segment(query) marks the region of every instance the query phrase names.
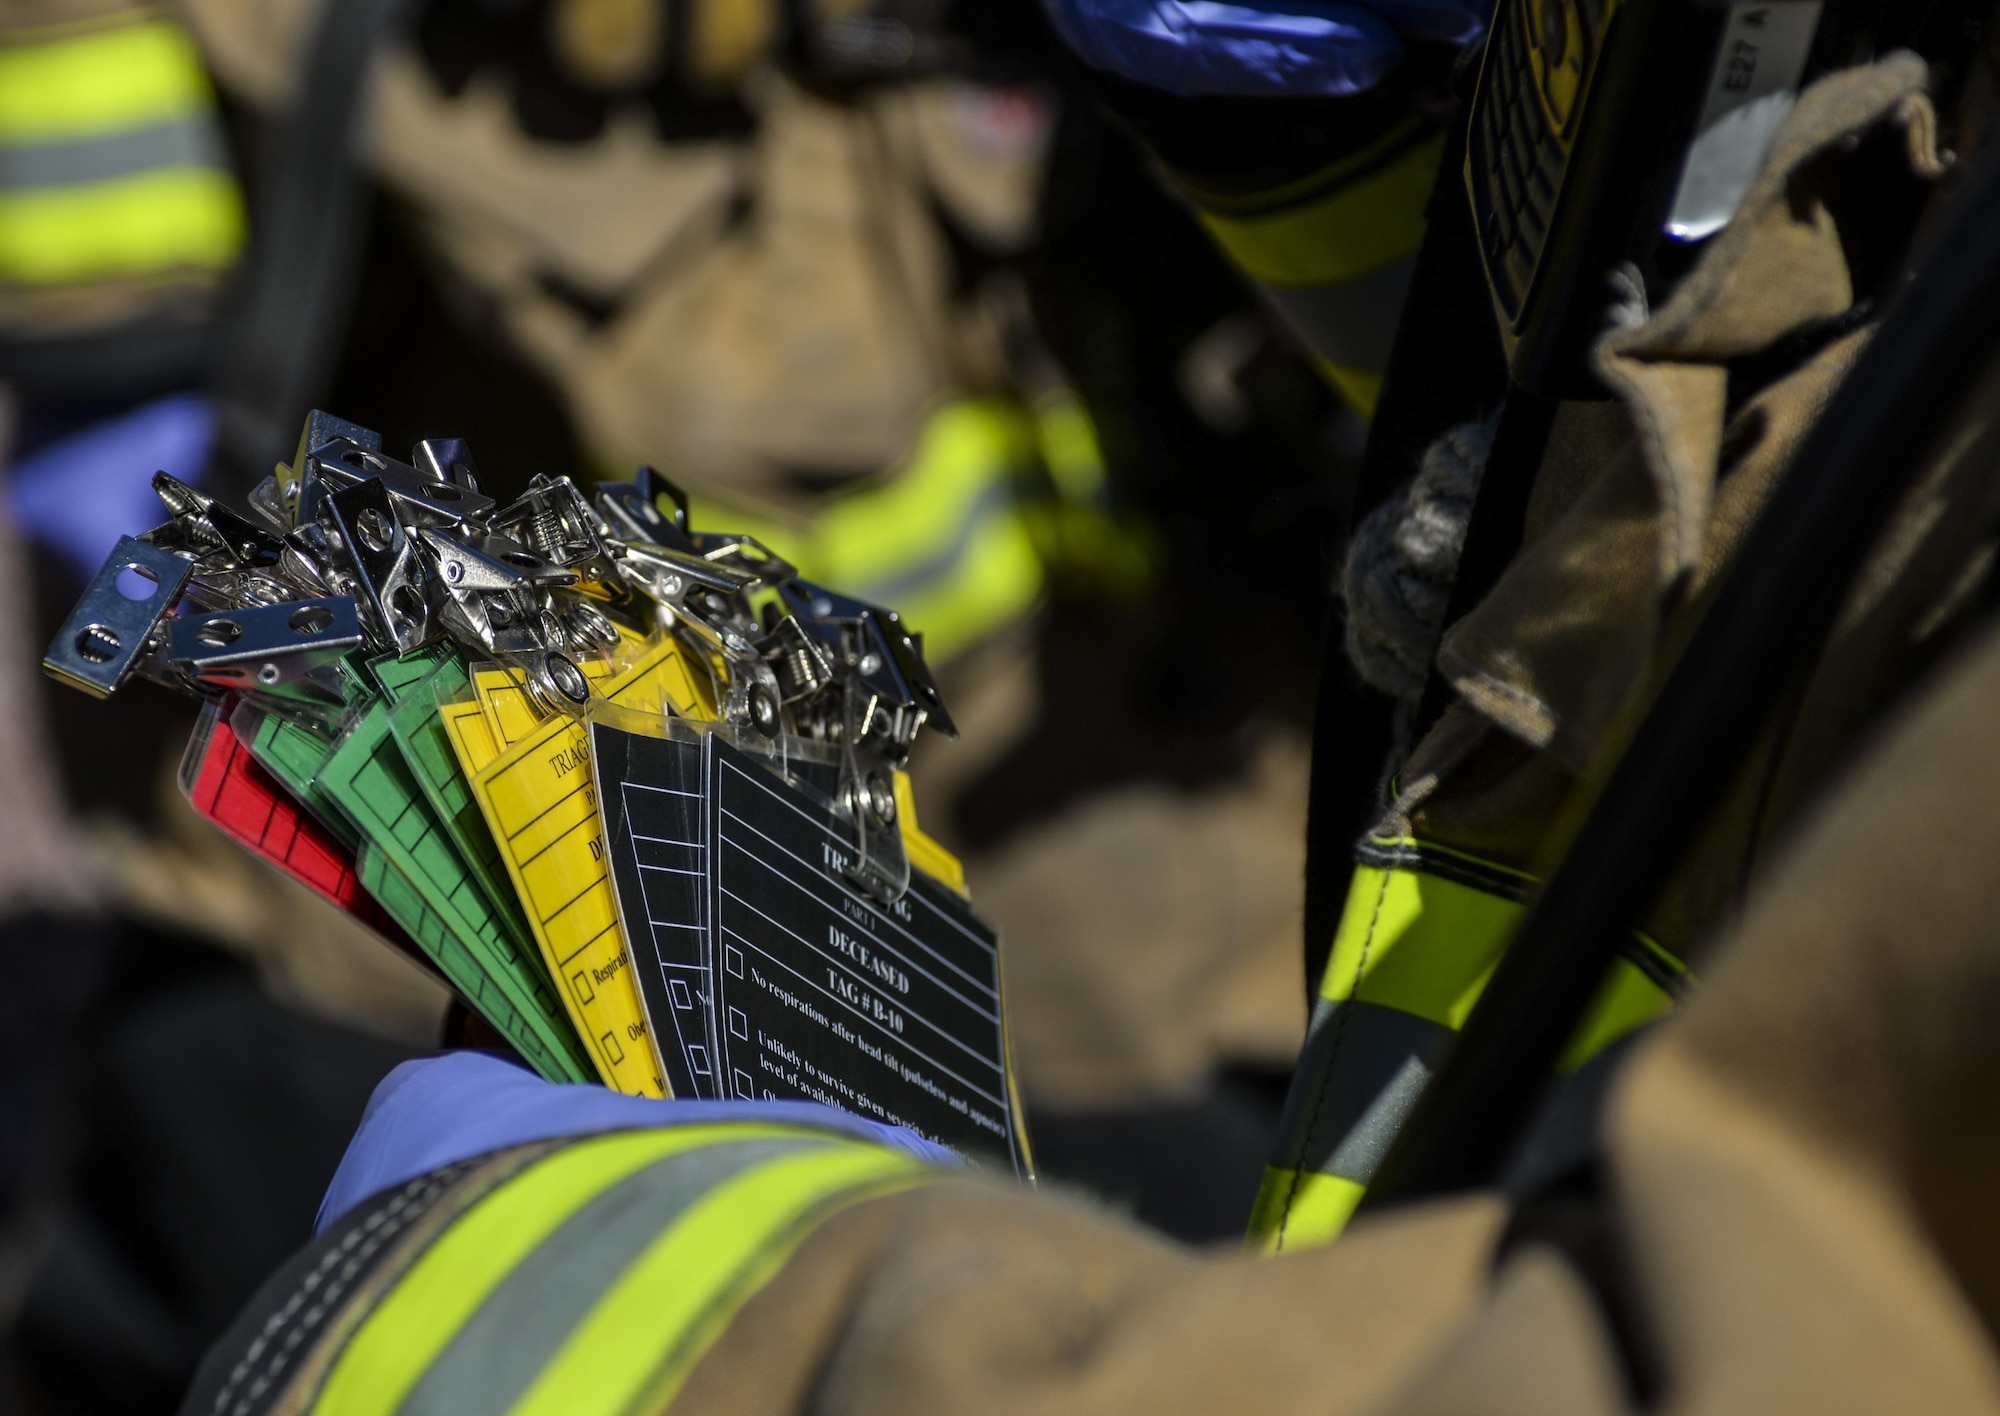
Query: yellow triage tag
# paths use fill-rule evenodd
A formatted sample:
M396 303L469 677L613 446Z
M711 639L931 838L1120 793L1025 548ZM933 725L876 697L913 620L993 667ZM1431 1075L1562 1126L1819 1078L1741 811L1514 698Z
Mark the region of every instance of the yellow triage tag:
M894 776L894 786L900 830L907 858L913 868L925 872L963 897L969 897L962 864L958 858L922 831L918 823L911 780L907 772L897 771Z
M444 723L571 1019L607 1086L627 1094L658 1097L666 1094L617 911L604 853L602 824L592 783L587 726L562 715L536 721L524 737L508 741L516 717L509 706L477 725L467 711L487 712L476 703L445 708ZM629 671L598 685L605 702L651 712L665 706L685 716L705 716L705 707L679 645L666 639L647 652Z
M519 675L501 669L478 670L472 677L478 702L501 746L517 743L544 725L546 716L536 707ZM600 690L605 682L617 673L615 666L605 660L587 660L579 665L594 691Z

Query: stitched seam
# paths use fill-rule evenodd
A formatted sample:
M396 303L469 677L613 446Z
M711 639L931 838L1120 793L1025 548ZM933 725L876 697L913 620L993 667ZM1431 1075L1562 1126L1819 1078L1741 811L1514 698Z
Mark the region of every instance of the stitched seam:
M1535 882L1483 870L1476 865L1437 854L1420 844L1384 847L1365 842L1356 849L1357 858L1364 864L1379 868L1404 870L1433 876L1517 904L1525 902Z
M1349 997L1337 1022L1321 1084L1306 1125L1299 1165L1294 1172L1281 1209L1274 1253L1283 1253L1292 1211L1302 1184L1322 1113L1331 1089L1331 1084L1355 998ZM1392 875L1384 872L1357 963L1355 991L1356 995L1370 954Z
M330 1308L336 1305L371 1259L472 1167L464 1163L408 1182L389 1203L344 1235L339 1244L323 1255L282 1308L271 1315L222 1388L211 1409L218 1414L227 1409L270 1345L283 1336L282 1345L233 1408L243 1414L279 1379L300 1344ZM341 1270L315 1304L301 1316L300 1311L335 1268ZM300 1320L285 1332L295 1316Z
M1620 955L1640 973L1677 1003L1690 991L1690 979L1683 973L1677 973L1645 943L1636 938L1629 938L1620 946Z

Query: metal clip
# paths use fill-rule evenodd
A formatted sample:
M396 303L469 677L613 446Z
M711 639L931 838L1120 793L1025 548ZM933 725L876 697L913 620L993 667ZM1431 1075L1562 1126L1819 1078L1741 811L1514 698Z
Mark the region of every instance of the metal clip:
M227 688L254 688L267 692L279 691L336 662L343 654L364 644L364 635L355 600L345 595L273 605L238 608L177 619L171 626L170 653L175 665L204 683ZM316 687L303 695L318 699L328 695Z
M97 698L109 698L124 682L180 596L194 568L191 560L125 535L120 540L57 635L44 660L44 669L52 676Z

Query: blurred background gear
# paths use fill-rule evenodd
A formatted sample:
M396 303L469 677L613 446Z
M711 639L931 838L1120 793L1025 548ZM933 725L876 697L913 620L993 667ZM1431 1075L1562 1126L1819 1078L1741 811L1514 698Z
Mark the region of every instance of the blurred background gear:
M988 726L925 764L923 818L966 858L983 905L988 859L1020 914L996 899L1022 1038L1020 1063L1036 1118L1187 1106L1242 1073L1264 1129L1304 1018L1295 981L1272 964L1296 906L1299 860L1284 854L1304 807L1280 761L1298 763L1360 419L1289 345L1119 131L1033 6L441 3L418 8L376 62L360 147L379 184L351 329L325 402L370 420L390 442L494 418L527 426L515 464L481 467L501 495L536 470L586 475L650 461L820 580L904 606L955 706ZM225 91L281 123L319 21L312 5L195 0L186 9ZM1200 869L1210 914L1162 911L1151 885L1163 854ZM1183 1178L1150 1166L1080 1178L1146 1206ZM1226 1173L1247 1198L1258 1166L1250 1154L1190 1139L1181 1164ZM1100 908L1058 930L1035 901L1089 893ZM1230 1232L1241 1208L1215 1209L1202 1237ZM1235 1022L1209 1020L1222 997Z
M311 0L191 0L120 21L172 37L207 132L211 235L149 282L103 271L62 289L115 350L155 325L180 330L182 356L115 383L6 377L20 410L4 502L26 540L22 643L35 652L117 535L157 520L144 488L155 468L218 490L266 473L308 404L339 408L399 445L442 432L477 436L489 490L511 497L536 473L625 477L647 461L820 580L906 609L966 736L917 770L925 826L965 858L975 899L1003 930L1019 1067L1042 1168L1187 1239L1234 1238L1254 1194L1305 1015L1297 968L1306 752L1333 577L1381 343L1302 353L1288 324L1317 297L1257 294L1242 278L1266 211L1230 203L1275 172L1345 161L1340 189L1405 195L1428 182L1426 118L1407 121L1432 69L1399 59L1380 103L1267 152L1266 131L1301 126L1286 100L1274 125L1247 108L1205 148L1173 146L1218 110L1077 66L1034 4L657 0L413 0L330 11ZM375 1077L436 1035L443 995L401 960L194 823L168 783L186 717L148 685L101 705L68 696L48 721L59 817L88 844L73 999L31 1048L58 1126L33 1122L25 1248L9 1251L21 1409L61 1409L44 1380L85 1340L115 1357L75 1409L162 1411L228 1288L275 1264ZM261 1212L241 1255L208 1259L191 1193L78 1187L108 1148L130 1150L166 1186L195 1175ZM1393 202L1370 246L1309 281L1389 287L1413 219ZM124 1095L115 1078L167 1051L147 1093ZM0 0L0 16L53 14L49 0ZM267 1049L295 1060L260 1077L242 1070ZM1 323L0 359L35 331ZM80 1L57 25L115 13Z

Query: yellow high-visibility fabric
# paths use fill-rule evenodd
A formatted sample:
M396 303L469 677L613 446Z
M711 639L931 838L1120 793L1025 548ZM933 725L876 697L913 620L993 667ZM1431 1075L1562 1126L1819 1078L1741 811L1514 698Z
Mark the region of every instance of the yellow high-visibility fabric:
M1357 865L1319 993L1323 1001L1389 1008L1457 1032L1471 1013L1525 911L1519 900L1415 867ZM1349 1178L1276 1163L1268 1167L1253 1210L1248 1241L1253 1249L1266 1253L1331 1242L1342 1231L1365 1192L1365 1184ZM1644 971L1629 958L1619 957L1558 1064L1559 1075L1572 1073L1610 1045L1673 1010L1674 997L1652 974L1680 972L1678 963L1649 940L1634 938L1656 967ZM1478 872L1529 887L1532 877L1461 857L1467 873ZM1422 850L1446 870L1455 854L1410 840L1374 844ZM1281 1136L1280 1153L1304 1148L1306 1137ZM1292 1111L1309 1125L1318 1109L1309 1105ZM1330 1088L1332 1072L1312 1084Z
M0 45L0 142L12 144L100 136L212 110L213 97L193 42L179 26L161 17L135 11L136 21L87 30L67 26L39 38L32 30Z
M525 1169L461 1215L381 1298L346 1342L310 1409L317 1416L391 1416L505 1281L593 1200L655 1163L749 1140L811 1141L808 1147L726 1176L691 1205L627 1263L514 1404L514 1410L621 1411L640 1385L678 1379L740 1304L756 1291L817 1221L846 1205L938 1174L907 1153L801 1128L736 1123L626 1132L580 1141Z
M136 10L99 24L13 31L0 36L0 282L32 288L218 271L241 250L246 230L240 195L232 177L208 156L221 147L214 129L213 96L192 42L179 26L154 11ZM203 139L167 147L171 156L152 158L144 140L176 126ZM130 169L105 168L105 144L117 153L121 140L141 152Z
M920 1183L927 1177L917 1162L899 1153L857 1146L774 1161L740 1176L699 1204L640 1255L511 1411L510 1416L616 1416L623 1411L664 1409L696 1361L751 1296L775 1275L798 1245L834 1209Z
M0 192L0 281L29 285L67 284L102 278L139 276L177 268L219 269L230 264L242 246L245 226L238 190L229 174L210 168L176 167L143 173L107 182L29 192Z
M1255 212L1220 211L1203 198L1198 214L1202 223L1241 271L1258 281L1288 288L1348 282L1415 255L1426 228L1425 210L1441 161L1445 139L1438 135L1411 146L1373 170L1298 203Z
M831 497L806 525L787 527L732 513L732 523L756 535L813 582L895 609L908 627L924 635L926 658L941 663L1029 611L1043 591L1042 561L1020 513L1022 481L1037 460L1036 429L1020 406L996 400L961 400L943 404L926 419L910 459L882 476Z
M1316 358L1314 362L1321 375L1365 418L1371 418L1379 401L1384 378L1383 371L1338 364L1323 358Z

